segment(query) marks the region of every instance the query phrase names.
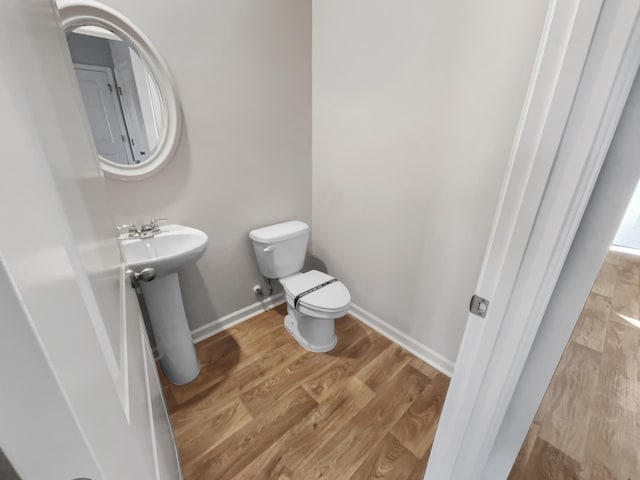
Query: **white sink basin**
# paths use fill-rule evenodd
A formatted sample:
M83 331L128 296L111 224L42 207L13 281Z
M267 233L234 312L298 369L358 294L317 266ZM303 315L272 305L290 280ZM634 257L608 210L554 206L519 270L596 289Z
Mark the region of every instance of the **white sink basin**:
M128 266L135 271L150 267L155 269L157 277L170 273L176 272L185 264L196 261L203 255L207 248L208 238L204 232L187 226L173 224L161 227L161 232L152 237L142 239L138 238L126 238L121 240Z
M187 263L198 261L207 248L208 238L204 232L193 228L175 224L161 227L161 231L152 237L144 238L121 238L120 240L129 269L138 273L147 268L154 268L156 277L149 281L139 281L137 285L138 291L142 294L156 342L160 365L169 380L177 384L187 384L199 375L199 364L188 325L178 278L178 270Z

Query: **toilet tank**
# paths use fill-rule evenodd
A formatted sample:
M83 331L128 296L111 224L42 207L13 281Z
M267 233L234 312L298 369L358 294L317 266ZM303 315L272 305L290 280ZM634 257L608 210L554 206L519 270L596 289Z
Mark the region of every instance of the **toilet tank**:
M265 277L273 279L282 278L302 270L305 258L309 232L309 227L306 223L299 221L290 221L256 229L251 231L249 236L253 243L254 250L260 271Z

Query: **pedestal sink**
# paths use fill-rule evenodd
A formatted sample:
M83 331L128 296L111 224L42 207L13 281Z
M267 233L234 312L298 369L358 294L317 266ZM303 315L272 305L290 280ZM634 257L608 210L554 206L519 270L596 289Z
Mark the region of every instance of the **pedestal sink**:
M146 268L154 268L156 276L152 281L138 283L145 301L156 342L161 368L171 382L177 384L187 384L199 375L199 364L188 326L179 283L178 274L179 269L189 263L197 261L204 253L207 247L208 237L204 232L190 227L175 224L161 227L159 232L148 238L124 238L120 240L122 245L128 266L133 272L139 272Z

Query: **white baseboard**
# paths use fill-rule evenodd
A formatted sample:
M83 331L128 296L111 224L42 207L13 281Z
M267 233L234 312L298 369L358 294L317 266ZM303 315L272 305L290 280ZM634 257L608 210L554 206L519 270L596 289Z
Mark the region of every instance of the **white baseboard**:
M433 350L418 342L399 330L378 317L358 306L352 303L349 313L354 317L361 321L387 338L405 349L414 355L449 377L451 377L454 369L454 363Z
M387 338L446 375L451 377L454 367L454 363L431 349L423 345L378 317L356 305L352 303L349 313L356 318ZM234 326L248 319L284 303L284 295L280 293L231 313L191 331L193 342L197 343Z
M272 296L268 297L263 300L231 313L191 331L193 342L196 343L206 339L222 331L232 327L258 314L271 309L285 302L283 292Z

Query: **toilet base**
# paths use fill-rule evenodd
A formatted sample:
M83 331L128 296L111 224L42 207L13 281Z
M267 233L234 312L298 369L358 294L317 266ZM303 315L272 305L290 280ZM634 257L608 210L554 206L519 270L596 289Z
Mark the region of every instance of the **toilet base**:
M331 351L337 345L337 338L335 334L335 319L321 319L310 317L294 310L288 304L288 314L284 320L284 327L301 346L307 350L314 352L321 353Z

